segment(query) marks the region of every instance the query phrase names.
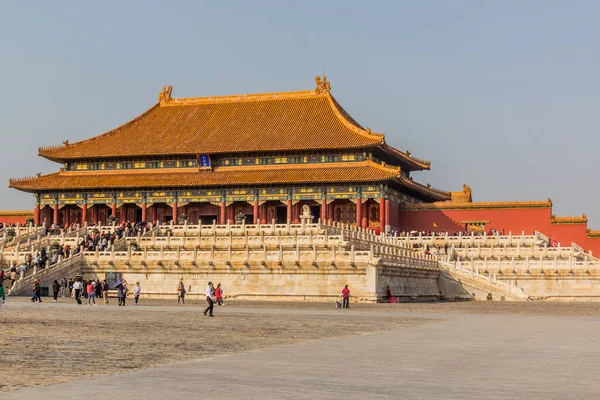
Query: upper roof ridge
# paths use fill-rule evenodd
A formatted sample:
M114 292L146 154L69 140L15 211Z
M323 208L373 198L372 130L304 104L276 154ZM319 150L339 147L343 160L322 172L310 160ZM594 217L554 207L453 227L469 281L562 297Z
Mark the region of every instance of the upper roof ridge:
M324 97L325 94L315 92L311 90L305 91L273 92L241 94L210 96L175 98L170 97L167 99L164 98L159 102L160 106L182 106L208 104L231 103L250 101L286 100L289 99L299 99L317 97ZM159 99L162 94L164 92L160 92Z

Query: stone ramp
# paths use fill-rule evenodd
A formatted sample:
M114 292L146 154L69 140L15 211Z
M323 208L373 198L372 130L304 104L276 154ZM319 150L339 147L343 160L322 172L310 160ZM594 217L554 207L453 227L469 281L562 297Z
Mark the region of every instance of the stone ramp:
M442 292L444 297L453 300L462 299L493 300L527 301L531 298L519 287L513 287L507 282L497 280L492 276L478 273L480 272L466 270L458 268L455 263L447 262L439 262L445 271L440 277L438 283Z

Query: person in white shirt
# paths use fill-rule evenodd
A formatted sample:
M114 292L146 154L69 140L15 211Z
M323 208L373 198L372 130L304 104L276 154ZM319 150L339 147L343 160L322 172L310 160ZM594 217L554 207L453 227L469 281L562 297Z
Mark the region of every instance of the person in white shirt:
M138 303L138 302L141 292L140 282L136 282L136 285L133 290L135 304L137 307Z
M75 292L75 299L78 304L80 304L80 298L83 285L81 280L74 281L73 288Z
M207 287L206 290L206 298L208 303L208 307L203 312L206 317L207 313L208 312L209 312L208 316L210 317L214 317L213 312L215 297L215 291L212 282L209 282Z

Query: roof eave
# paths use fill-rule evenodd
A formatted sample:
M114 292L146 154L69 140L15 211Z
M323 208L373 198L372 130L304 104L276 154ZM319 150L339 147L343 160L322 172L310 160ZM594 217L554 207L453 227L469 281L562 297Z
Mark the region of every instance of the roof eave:
M413 171L417 171L430 170L431 162L414 157L408 152L403 152L386 143L385 140L377 147L382 151L410 165L414 168Z

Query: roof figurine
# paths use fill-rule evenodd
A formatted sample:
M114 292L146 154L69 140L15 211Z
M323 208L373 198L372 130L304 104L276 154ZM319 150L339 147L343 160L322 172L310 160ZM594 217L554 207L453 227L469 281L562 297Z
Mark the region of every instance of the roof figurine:
M329 93L331 89L331 86L325 75L321 76L323 77L317 76L315 78L316 85L315 92L318 93Z
M158 98L159 102L162 104L169 102L171 99L172 89L173 89L171 85L167 86L169 87L162 86L161 92L159 93Z

